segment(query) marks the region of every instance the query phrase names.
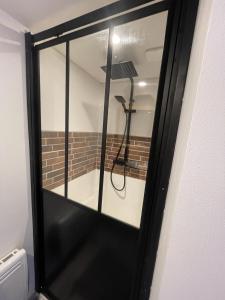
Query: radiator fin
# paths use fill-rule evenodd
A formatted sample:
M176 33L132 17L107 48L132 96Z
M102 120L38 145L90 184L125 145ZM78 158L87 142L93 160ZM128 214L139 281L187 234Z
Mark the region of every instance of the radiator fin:
M20 250L15 249L15 250L11 252L1 259L0 260L0 300L27 300L28 294L28 277L26 253L24 249Z

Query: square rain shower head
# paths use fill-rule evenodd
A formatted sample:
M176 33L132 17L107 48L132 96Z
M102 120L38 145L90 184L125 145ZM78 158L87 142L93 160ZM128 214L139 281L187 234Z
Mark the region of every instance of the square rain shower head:
M137 77L138 75L137 71L136 70L132 61L125 61L127 62L123 62L116 64L112 64L111 69L111 79L114 80L129 78ZM101 68L105 73L107 69L107 67L106 66L102 66Z

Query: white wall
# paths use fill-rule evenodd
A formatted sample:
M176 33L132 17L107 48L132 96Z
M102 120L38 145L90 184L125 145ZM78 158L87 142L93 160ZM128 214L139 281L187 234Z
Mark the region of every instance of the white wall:
M25 28L9 16L0 10L0 103L0 121L1 135L0 158L0 254L0 258L15 248L25 248L28 254L28 259L30 275L31 291L33 288L33 252L31 200L30 189L29 155L26 101L25 62L24 32Z
M71 61L70 76L70 121L69 123L70 131L102 131L103 114L104 104L104 93L105 85L100 83L77 65ZM65 127L65 56L53 48L49 48L41 51L40 58L41 97L42 121L42 130L58 130L64 131ZM124 83L118 83L111 81L111 85L108 120L108 132L113 134L117 133L121 134L124 132L125 120L125 116L121 106L114 98L115 95L122 95L128 102L130 91L130 84L128 81ZM150 112L145 110L139 110L132 115L131 130L131 135L151 137L154 118L154 111ZM153 95L153 108L155 105L155 100L157 92L157 86L153 85L142 91L135 85L135 93L147 93ZM136 100L137 103L142 101Z
M41 98L42 120L42 130L52 130L65 131L65 56L64 56L53 48L49 48L42 51L40 56ZM69 131L100 131L101 119L103 112L102 108L104 100L104 86L98 82L86 72L71 61L70 68L70 112Z
M41 104L41 124L42 130L57 131L65 131L65 68L65 57L52 48L48 48L40 52L40 84L41 98L40 96Z
M225 270L225 142L225 12L225 2L218 0L201 0L189 70L174 160L167 200L158 254L152 289L151 300L225 300L225 286L224 282Z
M135 83L134 90L134 97L135 101L134 104L134 109L137 109L136 113L132 114L131 125L131 135L138 136L151 137L152 133L154 117L154 111L151 111L147 108L155 108L155 104L157 95L158 85L150 85L146 87L142 88L138 87ZM121 104L116 101L115 96L119 95L123 96L126 101L126 106L128 107L129 100L130 94L130 84L129 80L121 82L111 81L110 94L109 110L108 121L108 133L116 133L123 134L125 125L125 115L123 110ZM142 100L141 96L147 99Z

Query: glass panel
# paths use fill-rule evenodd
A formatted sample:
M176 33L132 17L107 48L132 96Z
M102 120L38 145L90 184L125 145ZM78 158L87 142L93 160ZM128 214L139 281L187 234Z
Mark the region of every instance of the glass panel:
M109 32L108 29L103 31L74 40L70 42L70 93L69 116L69 155L68 194L68 198L74 201L96 210L98 206L99 178L99 163L101 152L101 139L105 85L105 74L100 67L106 65L108 42L108 36ZM62 44L55 47L61 53L65 53L65 49Z
M114 28L112 39L113 52L108 126L106 157L104 180L103 203L103 207L102 212L108 215L139 228L140 224L147 171L155 109L164 42L167 18L167 12L162 13L128 23Z
M116 27L112 38L113 52L113 60L105 169L104 176L103 213L97 213L99 181L99 168L101 149L106 64L108 40L108 29L70 42L70 98L69 129L69 167L68 200L58 194L64 195L64 184L62 176L59 186L54 186L59 182L53 180L53 186L43 189L44 231L45 286L50 295L58 299L109 300L129 300L131 294L137 257L140 219L141 215L147 165L150 147L162 53L163 48L167 14L164 13ZM48 160L57 159L60 150L64 161L65 95L65 44L41 51L41 89L43 148L43 162L46 161L46 166L54 166L48 164ZM55 170L51 169L44 174L48 179ZM122 189L124 178L124 163L125 165L125 187L121 192L114 189ZM55 171L61 170L59 176L64 175L64 164ZM114 160L115 162L111 181L110 175ZM130 134L128 124L130 119Z
M42 185L44 189L49 190L61 195L64 195L65 153L65 56L58 52L56 47L52 47L44 50L40 51L40 81L41 103L41 119L42 141ZM61 47L65 50L65 43Z

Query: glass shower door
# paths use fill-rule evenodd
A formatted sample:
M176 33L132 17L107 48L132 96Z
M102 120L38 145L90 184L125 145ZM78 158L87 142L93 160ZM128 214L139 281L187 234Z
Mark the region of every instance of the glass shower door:
M112 38L112 66L108 121L106 156L104 179L104 187L102 212L107 215L138 228L140 225L146 180L149 159L154 118L162 58L167 20L167 12L163 12L158 14L137 20L118 26L114 27Z
M41 115L41 128L42 138L41 142L42 150L42 187L48 191L52 191L60 195L64 195L65 165L65 80L66 57L57 52L55 47L51 47L40 51L40 93ZM65 44L62 44L62 48L65 49Z
M86 35L41 51L40 57L42 132L43 183L42 181L45 275L45 284L49 294L57 299L70 300L126 300L130 298L137 260L140 223L147 173L158 86L164 42L167 12L155 15ZM159 30L158 35L154 30L157 26Z
M105 82L106 76L101 70L99 66L106 64L107 60L108 43L109 29L105 30L70 41L70 76L69 107L69 157L68 162L69 166L68 181L68 198L77 203L98 211L99 181L99 163L101 155L102 128L104 104ZM57 47L60 49L61 45Z
M51 47L41 51L39 56L40 68L40 94L41 116L41 145L42 167L42 198L38 201L43 201L42 205L43 213L43 252L45 276L46 284L52 281L62 267L66 258L71 250L71 246L64 238L64 231L62 223L67 213L67 209L63 204L65 192L65 145L65 98L66 76L66 57L59 53L55 47ZM62 43L62 48L66 50L66 45Z

